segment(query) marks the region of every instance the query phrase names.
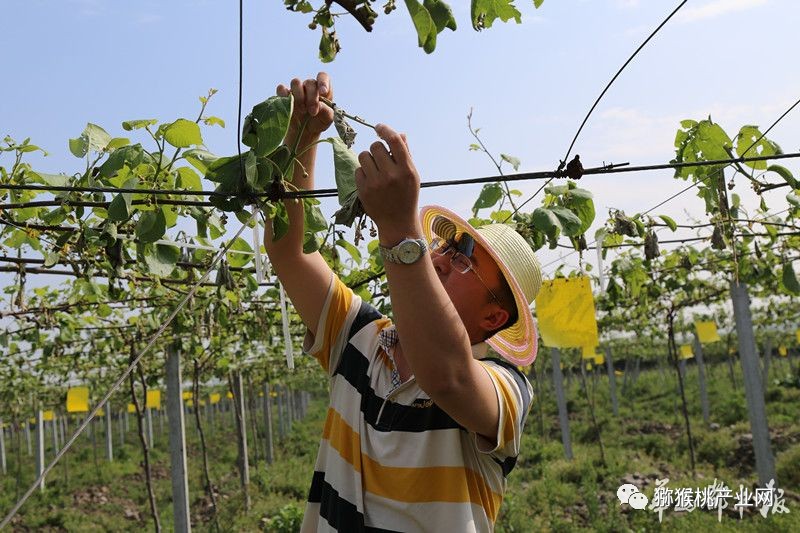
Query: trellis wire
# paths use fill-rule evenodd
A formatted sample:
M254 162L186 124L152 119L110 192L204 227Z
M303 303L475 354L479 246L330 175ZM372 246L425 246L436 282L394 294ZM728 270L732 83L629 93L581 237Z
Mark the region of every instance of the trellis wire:
M679 10L685 5L688 0L683 0L651 33L634 52L616 73L608 83L593 104L583 120L571 142L564 158L560 163L559 170L567 163L569 156L574 145L584 126L599 103L610 87L625 69L644 47ZM521 204L506 218L505 222L509 219L525 205L541 192L553 178L542 186L530 197Z
M800 151L791 153L762 156L742 157L714 160L653 164L631 166L627 163L606 165L584 169L581 176L612 174L698 167L786 159L794 159L800 157ZM214 191L197 191L100 187L82 187L48 186L25 184L0 184L0 190L38 190L42 191L134 193L146 195L191 195L237 197L236 195L218 193ZM559 178L566 178L564 171L539 171L453 180L441 180L420 183L420 188L428 188L446 186L479 184ZM88 207L107 207L110 202L70 200L47 201L6 204L0 204L0 209L10 209L34 206L55 206L64 203L70 205L80 205ZM280 195L280 199L288 199L312 197L335 197L338 193L336 188L303 191L290 191ZM206 207L214 207L210 202L176 200L172 199L163 199L158 202L167 205L182 205ZM267 198L269 193L253 193L249 198ZM135 205L144 204L146 200L134 200Z

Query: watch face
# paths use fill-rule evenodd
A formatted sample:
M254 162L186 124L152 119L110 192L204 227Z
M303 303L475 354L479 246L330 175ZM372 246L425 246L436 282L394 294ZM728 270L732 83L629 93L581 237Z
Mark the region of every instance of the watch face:
M419 243L415 241L405 241L399 245L397 254L400 261L406 264L411 264L418 260L421 256L422 249Z

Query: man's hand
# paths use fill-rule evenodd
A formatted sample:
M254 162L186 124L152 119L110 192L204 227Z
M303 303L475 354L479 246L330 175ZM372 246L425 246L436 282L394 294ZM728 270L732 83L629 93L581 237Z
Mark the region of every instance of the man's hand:
M301 130L304 121L306 126L302 130L302 136L306 139L315 139L331 125L334 114L331 108L320 101L320 97L324 97L329 100L333 100L333 92L329 76L324 72L320 72L315 79L307 79L301 82L299 78L292 79L289 88L282 84L277 87L276 93L280 96L287 96L291 93L294 98L293 111L287 141L292 142Z
M372 144L369 151L362 152L358 158L361 165L355 172L356 185L359 198L366 212L378 226L381 243L391 247L404 238L421 236L418 218L418 202L420 179L411 157L405 136L396 132L388 126L379 123L376 127L377 134L385 143L378 141Z

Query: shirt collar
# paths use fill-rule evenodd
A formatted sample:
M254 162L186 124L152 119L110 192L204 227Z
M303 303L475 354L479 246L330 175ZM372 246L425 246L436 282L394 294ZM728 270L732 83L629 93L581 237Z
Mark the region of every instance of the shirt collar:
M395 325L393 325L383 329L379 333L379 344L385 351L390 352L393 347L397 344L399 340ZM482 341L472 345L471 348L473 358L479 359L487 357L488 352L488 344Z

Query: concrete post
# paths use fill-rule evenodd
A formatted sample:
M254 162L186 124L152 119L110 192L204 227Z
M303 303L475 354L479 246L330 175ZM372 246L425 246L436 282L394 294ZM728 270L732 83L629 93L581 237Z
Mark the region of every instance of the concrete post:
M266 452L265 456L268 464L272 463L274 459L274 449L272 423L272 408L269 383L265 383L264 388L264 395L263 406L265 422L265 448Z
M775 485L779 486L775 473L774 456L771 447L771 442L767 420L761 376L753 331L749 297L746 285L733 281L731 290L739 347L740 360L742 367L756 462L756 467L760 485L764 486L771 480L775 480Z
M37 409L36 414L36 477L40 476L44 471L45 465L45 432L43 416L43 412L41 409ZM45 481L42 479L39 487L40 491L43 491L45 487Z
M612 403L612 408L614 416L619 416L618 407L618 403L616 393L616 379L612 357L612 353L610 347L605 347L605 360L607 373L609 380L609 390Z
M168 350L166 369L167 412L169 419L169 425L170 475L171 473L174 526L176 532L191 532L186 450L185 435L185 423L181 384L180 352L176 348L171 346Z
M560 424L565 457L570 460L573 458L567 408L563 385L563 375L561 371L560 360L560 351L556 348L551 348L551 355L553 371L553 383L555 391L559 415L559 424Z

